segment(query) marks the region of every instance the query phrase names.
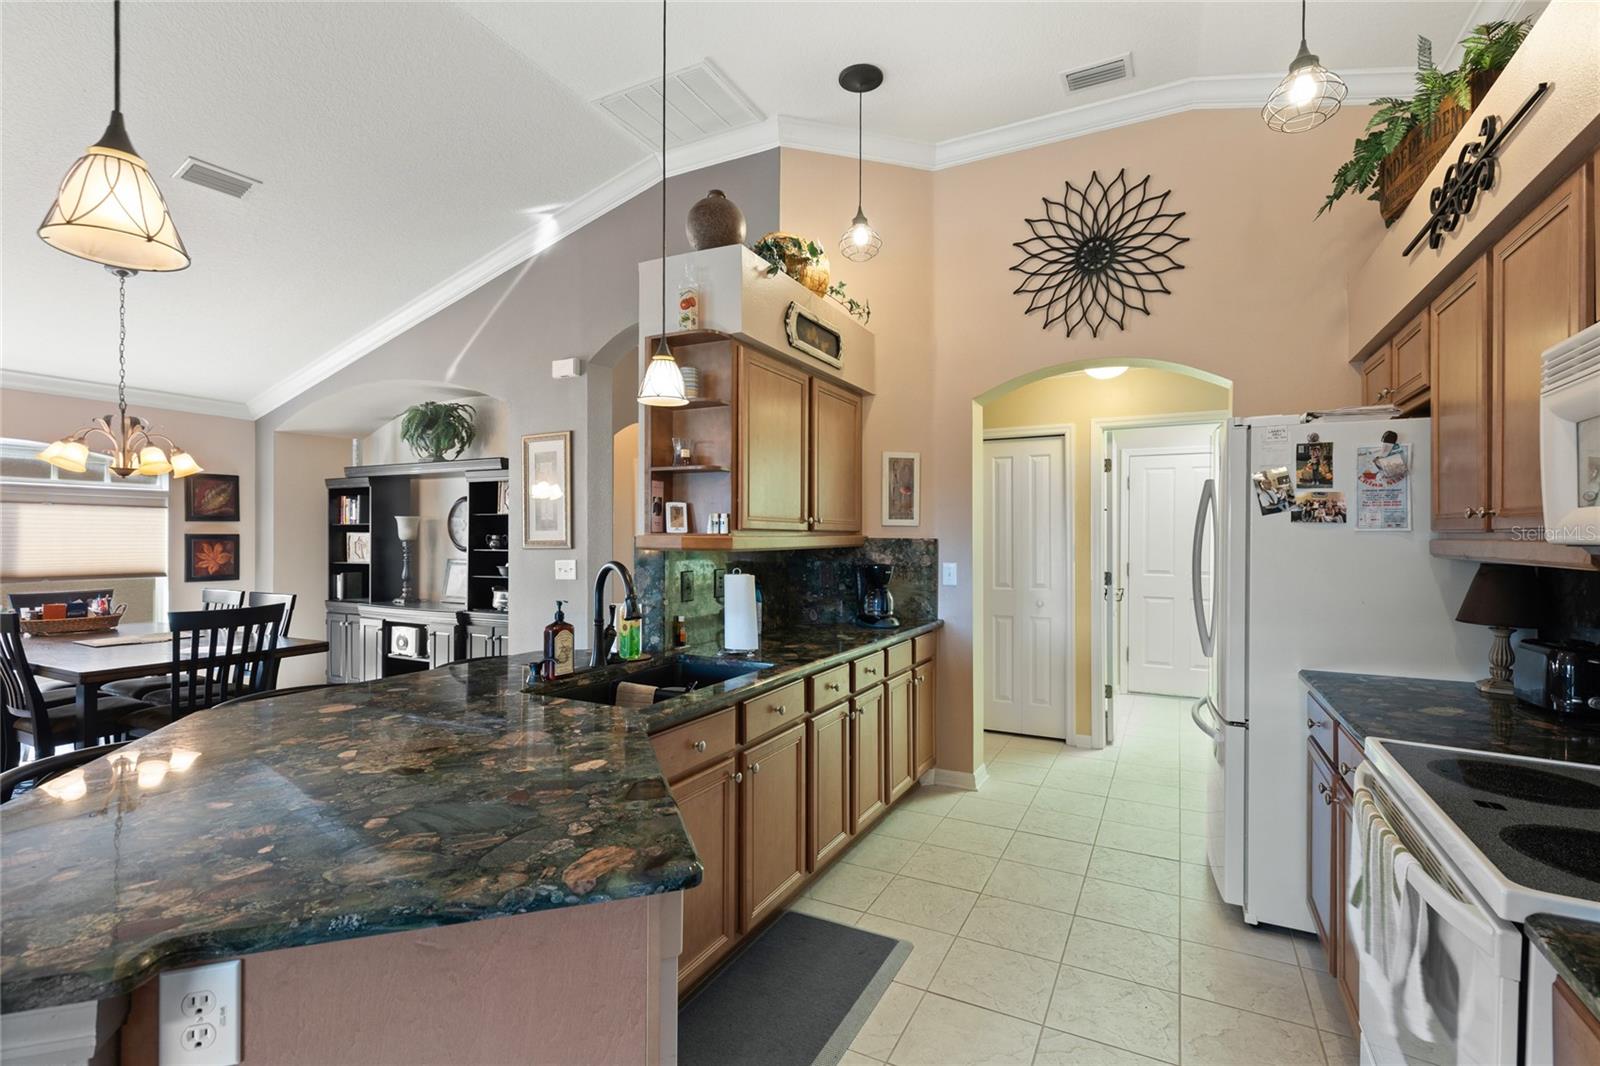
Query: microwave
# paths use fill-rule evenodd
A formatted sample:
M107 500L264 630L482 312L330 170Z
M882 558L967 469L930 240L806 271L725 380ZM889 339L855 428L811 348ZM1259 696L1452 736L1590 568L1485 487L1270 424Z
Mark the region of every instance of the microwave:
M1540 405L1541 469L1545 540L1555 543L1600 546L1600 322L1543 352Z

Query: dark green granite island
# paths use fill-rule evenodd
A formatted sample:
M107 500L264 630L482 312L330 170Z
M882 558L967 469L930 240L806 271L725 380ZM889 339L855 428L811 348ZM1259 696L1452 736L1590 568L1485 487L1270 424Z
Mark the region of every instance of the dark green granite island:
M1525 935L1549 961L1557 973L1596 1017L1600 1020L1600 923L1548 914L1537 914L1529 917L1523 926Z

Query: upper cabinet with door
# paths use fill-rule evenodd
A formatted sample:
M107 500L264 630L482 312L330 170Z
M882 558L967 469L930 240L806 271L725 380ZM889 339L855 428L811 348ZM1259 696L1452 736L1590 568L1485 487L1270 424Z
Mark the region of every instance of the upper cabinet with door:
M1489 275L1486 261L1480 258L1431 303L1428 314L1431 351L1433 462L1433 529L1479 531L1487 528L1489 473L1490 382L1488 321Z

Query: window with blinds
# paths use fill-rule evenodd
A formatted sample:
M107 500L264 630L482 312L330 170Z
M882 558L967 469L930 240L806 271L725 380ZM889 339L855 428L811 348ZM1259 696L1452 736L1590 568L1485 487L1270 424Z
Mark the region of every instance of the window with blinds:
M0 438L0 580L17 581L105 577L164 577L168 567L167 479L163 476L117 479L109 472L107 457L92 454L86 472L78 474L61 471L35 458L43 443Z

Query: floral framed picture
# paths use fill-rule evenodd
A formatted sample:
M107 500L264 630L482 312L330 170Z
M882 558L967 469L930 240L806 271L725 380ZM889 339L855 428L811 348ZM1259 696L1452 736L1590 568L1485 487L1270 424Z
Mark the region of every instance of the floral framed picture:
M882 475L882 525L887 526L918 526L920 522L920 453L904 452L884 452Z
M185 520L191 522L236 522L240 520L240 479L239 475L199 473L185 479Z
M523 508L524 546L532 548L573 548L571 482L572 460L572 431L549 432L522 437L523 459Z
M203 581L238 581L240 574L239 560L240 540L239 534L185 534L185 580L190 582Z

